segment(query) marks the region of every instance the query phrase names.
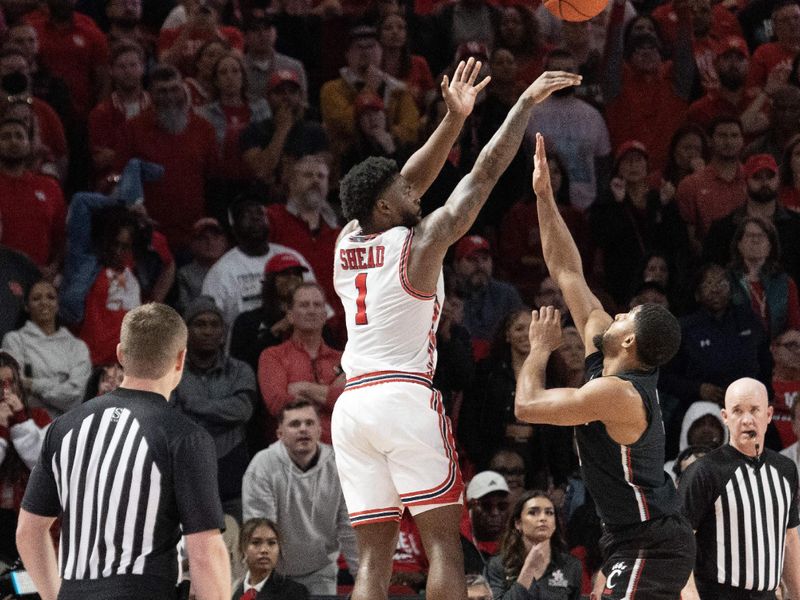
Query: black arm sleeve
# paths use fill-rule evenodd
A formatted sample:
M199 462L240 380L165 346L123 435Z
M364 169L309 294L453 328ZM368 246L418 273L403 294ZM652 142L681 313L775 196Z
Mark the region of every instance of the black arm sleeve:
M172 462L176 502L183 533L188 534L215 529L224 530L224 518L218 489L216 452L212 438L206 431L198 428L177 441L172 448Z

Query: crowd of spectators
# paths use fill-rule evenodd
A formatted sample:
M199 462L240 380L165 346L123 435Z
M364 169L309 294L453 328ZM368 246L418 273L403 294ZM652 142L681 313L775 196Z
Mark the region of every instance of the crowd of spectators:
M332 287L334 243L342 226L337 183L353 164L376 154L403 163L431 133L447 111L437 85L461 61L474 56L492 78L422 204L425 215L442 205L524 88L546 69L581 73L582 84L556 92L534 110L525 140L469 235L456 244L445 267L447 293L437 337L439 360L435 378L455 430L468 489L462 539L478 597L519 597L519 585L534 594L554 588L587 594L598 563L599 526L567 429L518 423L513 412L516 379L528 350L529 309L554 304L564 316L564 342L548 366L549 386L579 386L584 377L582 347L558 289L544 267L530 175L535 132L545 134L553 191L582 257L587 278L611 315L649 301L663 304L681 319L683 340L676 358L661 371L659 394L667 435L667 470L677 479L691 460L726 441L718 414L726 386L739 377L754 377L772 389L774 413L766 444L800 462L800 294L800 3L794 0L613 0L602 14L586 22L561 22L535 0L0 0L0 436L0 560L12 564L16 552L11 534L29 469L47 423L81 402L120 384L115 348L124 313L147 301L167 302L182 312L189 329L186 373L172 400L175 408L208 429L217 444L220 496L228 513L243 525L239 549L248 569L238 593L259 587L275 566L291 579L269 579L289 597L306 597L292 577L315 593L329 593L338 568L341 591L357 561L330 450L330 414L345 382L339 361L346 337L343 309ZM402 519L392 590L411 594L424 588L427 562L413 520Z

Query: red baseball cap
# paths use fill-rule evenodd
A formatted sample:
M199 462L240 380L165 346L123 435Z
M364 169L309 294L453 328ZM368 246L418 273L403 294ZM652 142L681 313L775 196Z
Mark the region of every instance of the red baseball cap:
M484 252L488 254L490 251L490 244L486 239L478 235L470 235L462 238L457 244L455 248L455 259L460 260L464 258L470 257L478 253Z
M300 269L306 273L309 269L301 263L295 255L285 252L277 254L267 261L265 267L264 274L280 273L289 269L296 268Z
M749 59L749 49L745 40L739 36L731 35L723 39L717 48L716 56L721 56L731 51L736 51L745 57Z
M618 146L615 156L615 162L619 162L623 156L629 152L634 151L642 153L646 159L649 155L647 148L643 143L637 140L627 140Z
M295 70L287 69L282 69L274 72L270 77L267 86L267 91L270 91L279 86L285 83L292 83L300 87L300 79L299 75Z
M760 171L763 170L768 170L775 174L778 174L778 166L773 156L769 154L756 154L749 157L743 165L743 172L746 178L750 178Z

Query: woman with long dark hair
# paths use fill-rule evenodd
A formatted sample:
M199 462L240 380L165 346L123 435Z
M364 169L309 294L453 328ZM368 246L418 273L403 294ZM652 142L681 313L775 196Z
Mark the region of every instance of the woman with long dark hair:
M540 600L579 600L581 592L582 568L579 561L567 553L559 519L553 501L545 492L534 490L524 493L516 503L510 516L502 538L500 554L491 559L487 567L487 577L495 600L506 600L528 598L536 598Z
M29 318L21 329L10 332L3 338L2 347L13 355L21 362L23 370L23 387L30 393L32 402L47 409L54 419L80 403L91 372L91 365L88 347L58 322L58 299L57 290L51 282L42 279L31 287L26 298L26 308Z
M379 41L383 51L381 68L387 74L405 83L409 91L413 97L421 113L425 110L427 97L436 87L429 65L425 57L411 53L409 45L406 19L401 13L393 12L383 17L378 26Z
M46 430L51 420L47 412L39 408L29 408L22 380L19 362L11 355L4 351L0 351L0 560L10 565L18 558L15 537L18 514L30 473L38 459Z
M734 305L749 305L771 339L788 328L795 329L800 328L800 305L796 283L780 265L780 248L777 233L772 224L757 217L745 217L737 229L731 244L731 254L732 298Z
M243 598L252 598L252 600L307 600L309 596L306 587L281 575L276 569L281 558L280 543L280 536L277 525L268 518L253 518L243 523L239 538L239 551L247 570L243 580L237 587L232 597L235 600ZM245 594L250 590L255 590L250 597Z

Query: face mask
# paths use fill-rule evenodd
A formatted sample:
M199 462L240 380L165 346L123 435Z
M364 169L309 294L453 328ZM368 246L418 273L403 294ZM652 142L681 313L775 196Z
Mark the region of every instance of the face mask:
M16 96L24 93L28 90L29 84L28 76L21 72L13 72L3 76L0 81L0 85L5 93L11 96Z

